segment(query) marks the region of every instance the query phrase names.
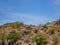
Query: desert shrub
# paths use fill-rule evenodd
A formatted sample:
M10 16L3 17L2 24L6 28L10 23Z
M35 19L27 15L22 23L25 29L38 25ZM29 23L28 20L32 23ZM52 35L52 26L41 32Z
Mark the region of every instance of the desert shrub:
M1 41L5 41L5 40L7 37L8 36L4 33L3 33L1 34L0 35L0 39Z
M52 23L53 22L47 22L46 25L48 25Z
M13 28L19 28L23 26L23 23L21 22L16 22L10 26Z
M8 40L10 40L10 42L8 42L8 45L14 45L18 39L20 39L21 36L19 36L21 35L15 32L10 32L8 35Z
M6 43L5 42L7 39L7 35L5 33L1 33L3 34L0 34L0 38L1 44L0 42L1 45L5 45Z
M20 38L20 34L19 34L15 32L10 32L8 35L8 39L11 39L16 40Z
M38 44L36 45L45 45L47 37L47 35L43 34L38 35L40 36L32 36L32 38L30 38Z
M36 41L38 40L36 36L32 36L32 38L31 36L32 41L38 42Z

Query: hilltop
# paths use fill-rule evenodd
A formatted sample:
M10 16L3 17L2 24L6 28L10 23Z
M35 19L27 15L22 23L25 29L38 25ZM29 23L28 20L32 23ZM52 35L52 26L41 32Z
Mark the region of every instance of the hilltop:
M48 22L46 24L42 24L38 26L33 25L29 25L25 24L22 22L21 22L7 23L3 25L0 26L0 45L60 45L60 20L56 20L58 21ZM45 37L46 37L46 38L45 39ZM41 41L41 39L42 39L42 40Z

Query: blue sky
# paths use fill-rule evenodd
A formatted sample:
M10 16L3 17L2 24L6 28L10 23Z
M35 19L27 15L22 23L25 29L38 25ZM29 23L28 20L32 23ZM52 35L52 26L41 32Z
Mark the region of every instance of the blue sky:
M7 23L12 22L18 21L23 22L26 24L33 24L34 25L43 24L47 22L57 20L60 15L60 0L0 0L0 25Z

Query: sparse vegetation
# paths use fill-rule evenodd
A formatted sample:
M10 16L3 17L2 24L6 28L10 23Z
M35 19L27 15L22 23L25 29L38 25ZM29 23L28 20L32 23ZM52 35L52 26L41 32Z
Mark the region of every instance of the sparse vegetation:
M8 36L4 33L0 34L0 40L5 41L5 40L7 37Z
M57 43L60 43L60 20L58 20L53 22L48 22L48 23L37 26L31 25L27 25L22 22L8 23L1 26L0 27L0 45L18 45L16 44L21 45L22 43L22 45L26 43L26 41L27 39L27 42L30 42L25 45L29 44L27 45L31 44L32 45L50 45L48 44L52 45L56 45L54 44L59 45L60 45L60 44ZM52 43L51 44L51 42L52 42Z
M45 34L41 34L38 36L33 36L32 39L34 41L38 44L36 45L45 45L47 37Z
M13 28L19 28L23 26L23 22L16 22L10 26Z
M8 35L8 39L11 39L16 40L20 38L20 34L19 34L15 32L10 32Z
M1 33L3 34L0 34L0 38L1 44L2 45L8 44L5 42L7 39L7 35L5 33Z

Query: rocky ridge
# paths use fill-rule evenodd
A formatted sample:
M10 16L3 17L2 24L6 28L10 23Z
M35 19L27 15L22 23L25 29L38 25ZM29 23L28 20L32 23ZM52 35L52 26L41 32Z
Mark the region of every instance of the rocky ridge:
M7 39L7 44L5 42L6 41L5 39L4 42L2 40L1 42L1 37L0 40L0 45L32 45L38 45L36 42L31 39L32 36L36 36L36 37L41 34L43 34L47 35L46 43L47 42L45 45L60 45L60 20L56 20L58 21L50 22L49 24L49 22L43 25L36 26L32 25L27 25L21 22L8 23L1 26L0 27L0 35L3 33L7 34L7 35L11 32L17 32L15 33L20 34L20 37L22 38L20 38L15 41L11 40L7 38ZM4 44L1 44L3 43L4 43ZM38 44L40 45L42 44Z

